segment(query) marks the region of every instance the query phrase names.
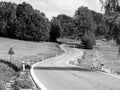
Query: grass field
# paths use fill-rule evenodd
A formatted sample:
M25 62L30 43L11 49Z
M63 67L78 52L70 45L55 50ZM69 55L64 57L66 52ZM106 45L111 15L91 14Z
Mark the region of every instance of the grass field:
M22 61L27 61L29 60L32 64L36 62L38 62L50 57L53 57L62 53L64 52L60 49L58 44L47 42L32 42L17 40L5 38L0 38L0 59L2 59L8 61L9 61L13 63L20 68L21 66L22 68ZM6 65L2 63L0 63L0 84L3 79L4 81L11 78L16 72ZM11 61L10 60L10 55L9 57L8 52L10 48L11 47L12 47L14 51L15 54L13 56Z
M12 60L10 61L14 63L18 62L17 63L17 64L22 63L23 59L25 61L28 61L28 59L31 61L41 61L42 59L43 57L43 59L54 56L57 54L61 54L62 50L61 51L58 45L58 44L47 42L42 42L36 43L38 42L32 42L17 40L12 39L0 38L0 59L4 59L9 61L10 59L10 55L9 57L8 52L11 46L12 48L13 46L13 49L15 53L13 56Z

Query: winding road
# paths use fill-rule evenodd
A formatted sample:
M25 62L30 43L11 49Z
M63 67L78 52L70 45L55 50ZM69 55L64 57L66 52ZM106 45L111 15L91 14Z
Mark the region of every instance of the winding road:
M66 45L62 45L62 49L66 52L63 55L52 58L36 64L32 66L31 73L33 77L33 78L38 85L39 86L43 89L41 90L120 90L120 79L110 76L100 73L86 69L85 68L72 66L66 63L69 60L71 60L79 56L83 57L82 56L82 52L80 50L73 48L67 47Z

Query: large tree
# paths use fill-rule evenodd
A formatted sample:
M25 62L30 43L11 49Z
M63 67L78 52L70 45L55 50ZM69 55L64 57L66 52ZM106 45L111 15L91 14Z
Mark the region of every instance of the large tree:
M74 34L74 27L75 23L74 25L74 19L71 17L64 14L61 14L57 16L57 18L60 22L61 26L62 30L61 28L62 32L61 30L62 34L61 32L61 37L68 37L68 36L72 37Z
M35 41L48 40L49 36L48 37L49 33L49 23L47 19L44 14L36 10L35 11L31 5L24 2L23 3L18 5L16 13L18 19L18 23L16 33L16 37L22 39L31 40Z
M94 32L96 28L96 24L94 18L93 20L93 15L91 11L86 7L82 6L83 7L79 7L78 10L77 9L74 16L75 22L76 31L79 35L81 33L86 34L93 33Z
M53 42L57 42L57 39L60 38L62 32L61 31L62 27L61 29L60 19L59 21L56 17L53 17L51 21L51 27L49 35L50 33L50 41Z
M119 44L119 52L120 50L120 26L119 28L120 24L119 22L120 20L120 3L119 5L120 0L107 0L103 1L105 0L100 0L101 3L103 8L104 8L105 12L105 20L106 24L108 27L107 36L110 36L111 38L112 39L113 38L116 42L118 46Z
M45 41L49 39L49 34L50 24L44 13L40 12L39 10L35 10L31 5L25 2L24 2L21 4L17 4L9 2L0 2L0 36L2 36L10 38L15 38L24 40L37 41Z
M94 33L97 27L97 25L93 17L93 14L91 10L90 11L87 7L81 6L83 7L79 7L75 12L74 18L75 22L75 34L79 37L82 33L84 36L88 36L95 45L95 34Z

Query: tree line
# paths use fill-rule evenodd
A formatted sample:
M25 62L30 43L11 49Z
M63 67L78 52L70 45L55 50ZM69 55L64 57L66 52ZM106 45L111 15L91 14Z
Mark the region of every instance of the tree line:
M51 21L51 26L55 26L60 28L58 29L60 30L52 29L52 32L57 32L55 33L59 36L57 37L67 37L75 39L81 39L83 43L84 44L86 49L92 49L95 44L96 38L97 37L106 35L105 34L105 29L106 31L104 21L103 14L99 13L96 12L87 8L87 7L82 6L78 8L75 12L74 16L72 17L68 16L64 14L61 14L56 17L53 17ZM60 34L57 34L58 33Z
M105 35L106 30L107 31L105 27L106 27L104 17L104 15L100 13L98 13L83 6L79 7L75 12L74 16L72 17L68 16L64 14L61 14L56 17L53 17L50 22L43 12L39 12L41 11L35 9L28 3L24 2L20 4L17 4L9 2L0 2L0 36L3 37L13 38L22 40L33 41L46 41L50 40L51 41L56 42L58 37L59 38L68 37L76 39L83 39L81 40L85 43L84 44L89 42L90 44L90 48L92 48L95 43L96 36L97 37L103 35ZM88 42L85 41L87 40ZM87 46L86 48L88 48Z

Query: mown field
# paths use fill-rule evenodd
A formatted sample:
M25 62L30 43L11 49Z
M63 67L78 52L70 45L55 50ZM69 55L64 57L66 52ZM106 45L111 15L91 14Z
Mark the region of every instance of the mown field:
M28 60L33 62L34 61L41 61L43 59L54 56L57 54L61 54L62 50L61 51L58 45L58 44L47 42L32 42L17 40L12 39L0 38L0 59L4 59L10 61L10 57L8 53L8 52L11 46L13 49L15 54L14 54L12 59L11 62L18 64L22 63L22 61L28 61Z
M32 42L17 40L5 38L0 38L0 59L2 59L8 61L12 62L14 64L18 67L21 68L22 66L22 61L30 61L31 64L44 60L50 57L53 57L62 53L64 52L60 49L58 44L47 42ZM12 69L6 65L2 63L0 63L0 81L1 79L0 83L4 81L8 80L17 73ZM8 53L8 52L11 47L13 48L15 54L13 56L11 61L10 61L10 57Z

